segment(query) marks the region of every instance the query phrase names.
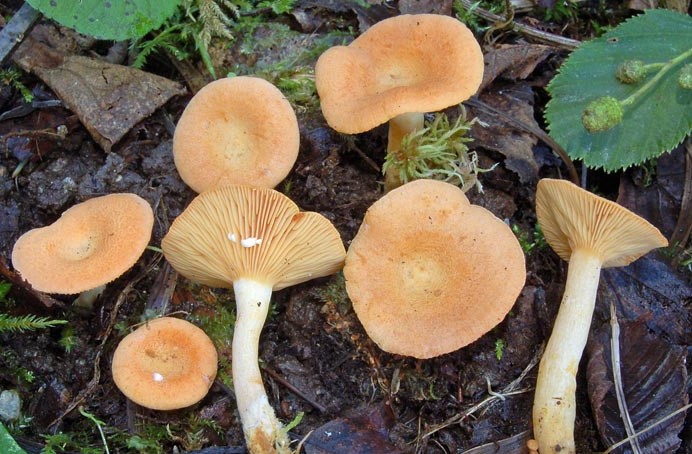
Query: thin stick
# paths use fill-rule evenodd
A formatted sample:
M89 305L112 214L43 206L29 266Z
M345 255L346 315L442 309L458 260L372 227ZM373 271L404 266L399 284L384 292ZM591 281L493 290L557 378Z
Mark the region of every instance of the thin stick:
M525 393L531 390L527 388L516 390L516 389L530 371L537 365L542 353L542 347L535 355L520 375L504 388L501 393L494 393L479 403L468 409L451 417L439 424L434 426L421 435L418 436L416 441L418 445L422 440L451 425L459 422L468 417L483 407L491 405L500 399L498 395L505 397Z
M20 9L16 12L4 28L0 32L0 65L4 64L15 48L21 44L24 38L30 31L40 17L40 13L30 6L28 2L24 2Z
M611 358L613 378L615 387L617 401L623 423L624 424L626 433L629 439L633 454L641 454L641 449L638 438L634 435L635 431L628 409L623 386L621 373L620 348L619 340L620 334L620 330L615 305L611 299L610 304L611 345Z
M578 47L582 43L579 41L563 37L539 30L521 23L514 21L511 26L514 31L533 38L538 41L558 46L568 50L572 50ZM475 6L471 0L459 0L461 5L467 10L476 15L486 20L497 23L505 22L506 18L495 14L481 8Z
M692 405L692 404L687 404L679 409L664 417L658 420L651 425L635 433L633 436L638 437L649 431L655 427L661 424L683 412L687 411ZM608 454L617 448L629 441L631 437L628 437L616 443L605 450L600 454Z

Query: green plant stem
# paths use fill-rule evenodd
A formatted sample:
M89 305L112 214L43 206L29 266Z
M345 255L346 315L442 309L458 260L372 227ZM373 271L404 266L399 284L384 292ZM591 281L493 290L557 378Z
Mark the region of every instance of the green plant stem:
M648 67L654 65L661 65L661 68L656 75L649 80L636 91L621 102L622 108L633 104L645 93L652 87L667 73L677 65L686 60L687 58L692 57L692 48L665 63L656 63L646 66Z

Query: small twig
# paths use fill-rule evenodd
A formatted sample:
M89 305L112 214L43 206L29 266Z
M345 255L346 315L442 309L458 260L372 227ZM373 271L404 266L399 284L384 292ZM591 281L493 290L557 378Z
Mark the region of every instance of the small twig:
M531 388L517 389L519 385L530 371L537 365L542 354L542 347L534 356L522 373L504 388L501 393L493 392L491 396L486 398L477 404L468 409L449 418L441 423L431 427L424 433L419 435L416 439L416 444L419 445L421 441L439 431L453 424L459 423L483 407L489 407L500 399L498 395L505 397L529 392Z
M3 65L15 48L21 44L25 37L41 16L40 13L30 6L28 2L24 2L20 9L16 12L4 28L0 32L0 65Z
M611 299L610 304L611 345L611 355L612 371L617 401L621 417L632 448L633 454L641 454L641 448L639 444L638 438L634 435L635 431L628 409L624 392L621 373L620 348L619 340L620 332L615 305Z
M692 404L687 404L679 409L664 417L658 420L649 426L633 434L633 437L638 437L649 431L659 425L676 416L681 413L686 412L692 405ZM631 437L628 437L612 445L600 454L608 454L629 441Z
M572 50L578 47L581 43L580 41L567 38L539 30L521 23L514 21L512 25L513 30L524 35L531 37L541 42L558 46L568 50ZM505 18L478 7L475 7L472 0L459 0L462 6L473 14L491 22L498 23L504 22Z
M312 406L321 413L327 413L327 408L307 396L300 390L292 384L279 375L278 373L267 367L262 367L262 370L272 377L275 380L302 399Z
M86 399L97 387L100 381L101 365L101 358L103 354L105 346L115 325L119 309L125 301L127 296L144 277L148 275L157 264L160 259L160 257L151 263L142 273L129 282L119 295L111 312L109 322L102 337L99 347L93 361L93 374L91 379L86 386L58 417L53 420L48 426L50 429L60 422L70 413L82 404Z

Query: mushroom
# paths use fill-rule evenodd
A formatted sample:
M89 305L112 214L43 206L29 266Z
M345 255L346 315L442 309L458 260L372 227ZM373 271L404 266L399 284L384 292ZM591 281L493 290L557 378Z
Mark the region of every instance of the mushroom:
M249 452L255 453L289 452L288 438L268 401L258 364L258 346L260 334L267 315L272 292L315 278L335 273L343 266L345 251L338 232L326 218L317 213L300 211L289 198L274 190L240 185L229 185L206 191L196 197L189 206L174 222L162 242L162 248L167 259L176 270L190 280L214 287L233 288L236 302L236 319L232 347L233 381L238 408Z
M150 239L154 220L152 208L147 201L134 194L120 193L93 198L73 206L64 212L58 220L50 225L25 232L16 242L12 252L12 265L34 289L47 293L72 294L94 290L114 280L134 265L145 249Z
M177 124L173 139L174 162L183 181L197 193L224 184L248 184L261 187L273 188L287 176L296 161L299 149L299 130L296 116L290 104L281 91L269 82L257 77L240 76L216 80L203 87L190 101Z
M347 46L335 46L324 52L316 62L315 81L323 113L328 124L339 132L353 134L367 131L389 121L388 153L397 152L404 136L422 128L424 124L424 112L438 111L466 100L478 90L483 76L484 62L480 46L469 29L461 22L449 16L429 14L395 16L376 23ZM401 184L398 170L390 168L385 176L387 189L392 189Z
M513 305L525 282L525 264L523 252L511 229L501 220L484 208L470 204L463 191L452 184L434 180L416 180L389 192L367 210L362 224L347 252L344 270L346 289L358 317L370 337L386 352L426 359L454 351L476 340L502 321Z
M533 408L534 437L542 454L575 452L574 438L576 374L587 338L595 303L601 267L625 266L655 248L667 246L668 242L655 227L642 218L616 203L597 196L567 181L543 178L538 184L536 196L536 209L538 220L548 244L564 260L569 262L567 279L563 297L552 332L540 362Z
M187 321L171 317L163 317L149 321L122 339L115 350L112 362L113 380L122 393L135 403L148 408L158 410L172 410L187 407L200 401L208 392L216 376L217 368L217 352L213 343L203 330Z

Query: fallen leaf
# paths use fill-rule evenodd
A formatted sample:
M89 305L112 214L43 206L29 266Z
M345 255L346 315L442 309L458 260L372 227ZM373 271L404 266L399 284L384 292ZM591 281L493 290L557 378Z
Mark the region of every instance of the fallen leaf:
M525 79L530 76L538 64L542 62L554 52L554 48L549 46L533 44L507 44L492 49L484 55L485 68L482 82L478 92L483 90L498 77L503 76L513 81Z
M394 423L394 417L391 407L386 402L372 408L368 408L349 418L343 417L337 418L315 429L305 442L304 447L306 454L349 454L353 453L366 454L402 454L403 452L388 440L387 433Z
M642 430L689 403L686 387L687 373L685 364L686 348L673 345L650 334L642 320L620 322L620 363L624 395L634 432ZM611 327L606 325L594 337L588 347L587 381L589 397L597 426L604 444L609 447L627 436L616 398L611 357ZM678 435L684 426L685 416L683 412L639 435L638 441L643 453L675 452L682 444ZM612 452L623 453L629 448L629 443Z
M134 126L164 104L173 96L185 93L185 89L179 84L168 79L133 68L109 63L81 56L63 54L34 38L32 33L14 54L14 61L24 70L36 74L61 98L66 106L75 113L97 143L107 152Z
M531 88L527 84L517 83L513 88L501 91L480 93L479 101L488 107L483 109L473 108L473 114L477 116L483 124L475 124L472 130L472 135L474 139L473 146L478 146L499 152L505 156L505 164L507 168L517 173L522 183L526 183L536 180L538 172L538 165L534 158L533 149L537 142L537 138L531 134L512 126L504 117L508 117L515 122L520 122L528 128L540 129L534 118L533 95Z
M529 452L527 445L528 440L532 438L530 431L525 431L514 436L495 442L489 443L463 451L463 454L528 454Z

